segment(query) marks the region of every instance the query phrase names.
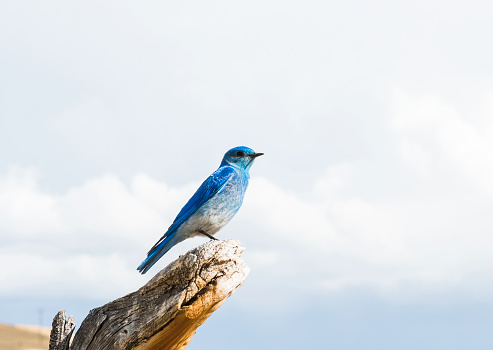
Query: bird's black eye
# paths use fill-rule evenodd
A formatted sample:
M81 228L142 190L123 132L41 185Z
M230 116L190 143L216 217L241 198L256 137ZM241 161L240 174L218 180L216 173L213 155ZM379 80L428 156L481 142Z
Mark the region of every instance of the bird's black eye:
M237 157L243 157L244 156L244 152L240 151L237 151L236 154Z

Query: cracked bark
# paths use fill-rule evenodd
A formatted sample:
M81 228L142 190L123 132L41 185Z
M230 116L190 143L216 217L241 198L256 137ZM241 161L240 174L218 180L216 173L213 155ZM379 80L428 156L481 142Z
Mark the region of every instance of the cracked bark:
M67 320L65 310L60 310L57 314L54 319L52 325L52 329L50 335L49 350L63 350L68 349L70 339L75 328L75 325L73 321L73 317L71 315Z
M249 270L241 257L243 249L237 241L210 241L181 256L161 271L146 284L138 290L103 306L92 310L82 323L70 346L70 350L101 349L176 350L186 348L199 326L244 282ZM68 334L60 325L65 323L65 314L60 313L54 319L50 344L50 350L69 350L68 341L74 326Z

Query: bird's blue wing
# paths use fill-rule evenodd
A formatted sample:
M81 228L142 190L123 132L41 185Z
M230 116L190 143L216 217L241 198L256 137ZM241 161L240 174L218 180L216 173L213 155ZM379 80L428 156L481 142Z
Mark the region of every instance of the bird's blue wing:
M217 193L221 192L231 178L235 174L235 170L229 166L222 166L209 176L201 185L195 193L181 210L165 234L160 239L150 250L148 254L151 254L162 242L171 237L180 226L182 224L200 207Z

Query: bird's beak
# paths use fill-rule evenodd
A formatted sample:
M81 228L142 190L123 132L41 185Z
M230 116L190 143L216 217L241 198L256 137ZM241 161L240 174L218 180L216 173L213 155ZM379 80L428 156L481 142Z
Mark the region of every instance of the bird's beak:
M248 154L249 157L253 159L257 157L261 156L265 153L251 153L253 154Z

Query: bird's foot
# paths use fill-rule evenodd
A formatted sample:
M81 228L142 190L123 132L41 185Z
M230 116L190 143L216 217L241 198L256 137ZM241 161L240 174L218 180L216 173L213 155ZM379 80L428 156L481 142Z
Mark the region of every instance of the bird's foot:
M198 232L204 235L213 240L219 240L206 232L202 230L198 230Z

